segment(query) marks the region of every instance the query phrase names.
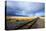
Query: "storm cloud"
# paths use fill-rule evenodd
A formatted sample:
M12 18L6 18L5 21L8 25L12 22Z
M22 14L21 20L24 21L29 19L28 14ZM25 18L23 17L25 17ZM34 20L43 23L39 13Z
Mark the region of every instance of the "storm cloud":
M44 8L44 3L35 2L31 2L19 1L7 1L7 7L6 5L7 9L7 15L10 16L20 16L18 15L27 16L43 16L45 12L44 10L45 6Z

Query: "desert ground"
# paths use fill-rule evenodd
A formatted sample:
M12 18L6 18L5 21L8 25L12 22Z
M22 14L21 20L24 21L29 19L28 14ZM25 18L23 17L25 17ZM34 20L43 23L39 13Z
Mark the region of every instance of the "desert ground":
M39 19L32 26L30 29L43 28L45 27L45 24L44 23L45 23L45 17L39 17ZM31 17L31 20L30 17L25 17L25 19L24 19L24 17L21 18L19 17L19 19L18 19L18 17L16 17L17 19L16 19L15 21L12 20L12 21L9 22L10 23L10 22L13 22L13 24L12 23L11 24L7 24L9 30L11 28L11 29L14 29L16 27L16 20L19 20L20 21L21 20L22 21L22 19L24 19L25 20L26 19L26 22L28 21L27 19L29 19L31 22L34 19L38 17ZM23 26L23 27L29 27L31 25L29 24L28 26ZM12 17L12 19L15 18L15 17ZM19 20L19 19L21 19ZM10 18L10 17L9 17ZM27 19L26 19L27 18ZM27 29L28 29L28 28Z

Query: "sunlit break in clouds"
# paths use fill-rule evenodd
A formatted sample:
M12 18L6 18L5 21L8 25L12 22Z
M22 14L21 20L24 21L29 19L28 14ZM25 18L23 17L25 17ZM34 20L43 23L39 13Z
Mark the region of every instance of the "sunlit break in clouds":
M35 2L31 2L21 1L7 1L7 16L30 16L28 17L35 16L44 16L45 14L45 9L44 11L45 6L44 8L44 3Z

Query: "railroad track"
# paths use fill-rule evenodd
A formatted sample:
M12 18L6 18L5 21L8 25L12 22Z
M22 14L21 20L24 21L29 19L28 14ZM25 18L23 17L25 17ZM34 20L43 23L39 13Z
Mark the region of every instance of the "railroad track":
M31 21L25 23L20 26L16 27L13 29L9 28L11 29L7 29L6 27L6 30L13 30L24 29L30 29L31 28L34 23L35 25L35 22L40 18L38 17L36 18Z
M30 29L31 28L34 23L35 25L35 23L39 18L40 17L33 19L33 20L26 23L14 29L14 30L21 29ZM29 23L30 25L28 25ZM30 24L30 23L31 23L32 24Z

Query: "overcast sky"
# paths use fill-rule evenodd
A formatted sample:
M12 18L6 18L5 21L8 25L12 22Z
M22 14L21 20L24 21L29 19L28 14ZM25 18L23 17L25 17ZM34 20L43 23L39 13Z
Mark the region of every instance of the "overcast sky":
M7 15L10 16L14 16L18 15L19 17L19 15L28 16L43 16L45 12L44 11L44 3L34 2L30 2L18 1L8 1L7 4Z

